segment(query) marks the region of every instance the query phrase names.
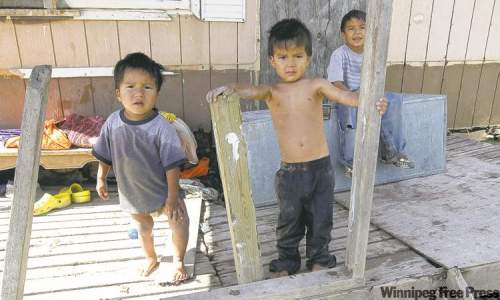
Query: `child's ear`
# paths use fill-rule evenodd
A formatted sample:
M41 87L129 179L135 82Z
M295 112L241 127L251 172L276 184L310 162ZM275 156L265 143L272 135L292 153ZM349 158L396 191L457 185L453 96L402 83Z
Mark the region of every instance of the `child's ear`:
M275 61L273 56L269 56L269 61L272 67L275 68Z
M118 101L121 102L120 97L120 93L119 89L115 89L115 94Z

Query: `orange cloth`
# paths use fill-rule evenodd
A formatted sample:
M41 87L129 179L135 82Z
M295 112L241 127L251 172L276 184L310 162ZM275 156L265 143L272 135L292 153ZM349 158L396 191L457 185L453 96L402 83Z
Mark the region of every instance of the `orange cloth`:
M45 121L44 130L42 136L42 142L41 149L46 150L62 150L71 148L71 143L66 134L61 129L57 128L55 120L51 120ZM16 136L8 139L5 143L5 148L19 148L20 136Z
M200 159L197 165L191 168L183 170L180 174L180 178L183 179L187 179L199 176L204 176L208 175L209 167L209 159L205 157L201 159Z

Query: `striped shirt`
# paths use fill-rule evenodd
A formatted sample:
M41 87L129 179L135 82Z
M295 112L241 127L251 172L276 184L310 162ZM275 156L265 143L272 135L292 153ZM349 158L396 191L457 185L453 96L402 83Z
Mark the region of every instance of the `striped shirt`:
M357 53L352 50L346 45L344 44L333 52L331 56L329 65L327 70L328 78L329 82L341 81L352 91L358 90L360 86L361 80L361 70L363 59L363 55Z

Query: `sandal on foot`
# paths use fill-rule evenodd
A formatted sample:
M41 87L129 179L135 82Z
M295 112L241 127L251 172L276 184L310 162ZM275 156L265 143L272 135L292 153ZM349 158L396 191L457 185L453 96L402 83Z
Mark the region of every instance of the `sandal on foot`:
M406 155L402 154L399 154L389 159L381 159L382 162L388 164L392 164L397 167L407 169L411 169L415 167L415 166L414 162L409 159Z
M84 190L81 185L77 183L74 183L69 186L71 187L66 187L61 189L60 193L67 193L71 195L71 201L74 203L85 203L90 201L91 199L91 195L90 190Z
M71 198L69 194L65 193L60 193L53 196L52 194L45 193L39 200L35 202L34 206L33 215L36 216L48 213L54 209L59 208L63 208L69 206L71 203Z

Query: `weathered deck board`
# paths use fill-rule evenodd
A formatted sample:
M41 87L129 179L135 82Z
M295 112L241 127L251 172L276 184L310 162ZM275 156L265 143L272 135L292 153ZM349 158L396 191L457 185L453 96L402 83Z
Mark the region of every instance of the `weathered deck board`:
M190 217L190 239L185 261L188 272L196 274L194 279L184 285L176 287L161 286L168 278L170 269L168 263L172 260L171 246L165 246L170 239L169 224L161 217L155 220L155 246L162 262L160 269L150 277L145 278L138 276L138 269L143 261L143 255L138 240L129 240L127 231L130 227L130 218L120 211L116 194L108 201L101 201L95 198L88 204L74 204L67 208L54 211L48 214L34 218L28 263L28 269L25 287L25 299L116 299L141 297L141 299L166 297L206 290L221 285L214 269L208 261L208 257L197 250L197 245L200 241L198 234L201 199L195 197L186 199L186 203ZM0 198L0 263L3 263L11 198ZM48 192L56 192L57 188L49 188Z
M484 161L485 153L500 152L500 146L468 140L463 140L449 153L447 173L428 177L409 180L376 188L376 198L372 218L372 222L392 234L435 262L448 268L454 267L465 268L500 261L500 245L497 240L500 235L500 205L497 200L500 193L500 167L496 162L500 159L488 157L490 162ZM341 195L340 200L347 200L347 195Z

